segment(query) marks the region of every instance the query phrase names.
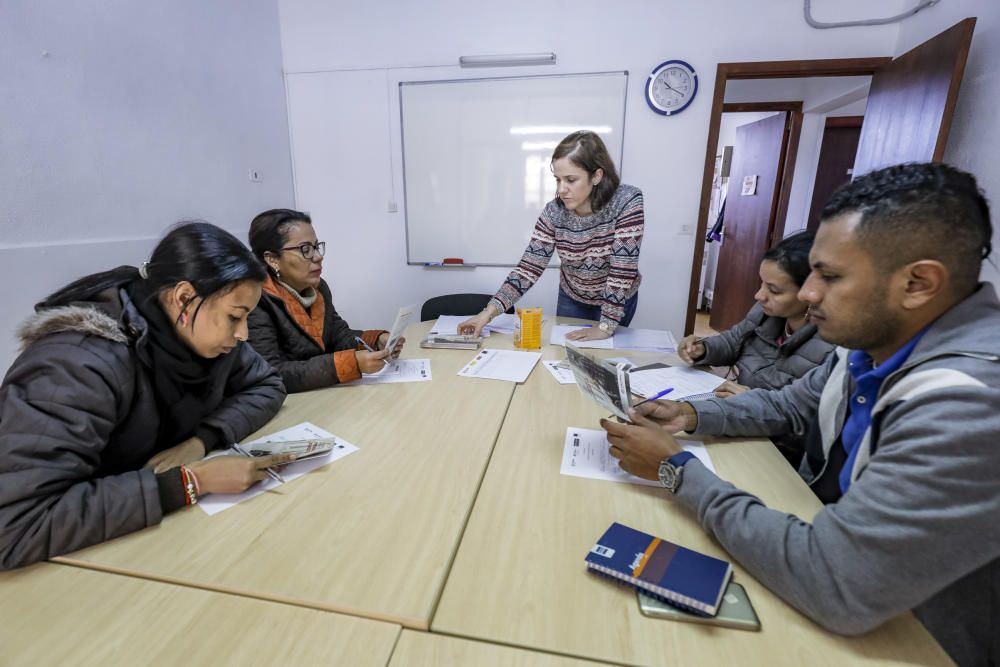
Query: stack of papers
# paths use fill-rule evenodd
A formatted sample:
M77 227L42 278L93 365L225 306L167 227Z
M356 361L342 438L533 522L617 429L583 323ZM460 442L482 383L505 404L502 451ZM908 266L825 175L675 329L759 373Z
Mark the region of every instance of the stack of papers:
M569 341L580 348L604 349L616 349L670 353L676 351L676 341L671 332L662 330L619 328L614 335L606 339L585 341ZM555 325L551 328L550 344L566 346L566 333L590 327L591 325Z
M484 336L486 331L504 334L513 334L518 323L518 319L516 314L511 314L503 313L494 318L484 329Z
M328 464L357 451L357 447L308 422L304 422L294 426L245 444L246 449L252 449L253 444L263 442L304 440L319 438L335 440L330 452L324 455L294 462L282 467L279 472L286 484L304 475L312 470ZM198 506L209 515L214 515L244 501L264 493L269 490L282 485L282 483L268 477L239 494L209 494L199 498ZM208 458L225 455L240 456L234 449L228 449L214 454Z
M445 335L454 335L458 334L458 325L469 319L469 316L461 316L441 315L436 321L430 330L428 334ZM481 335L484 337L489 335L489 326L483 328Z
M488 349L480 352L464 367L458 372L459 376L522 382L525 381L540 358L542 353Z
M660 482L637 477L621 469L617 460L609 454L609 443L604 430L581 429L569 427L566 432L562 462L560 472L563 475L652 486L660 486ZM711 471L715 470L704 444L694 441L678 440L684 449L692 453Z
M645 367L640 370L633 369L629 374L631 390L647 399L668 388L673 389L665 398L669 400L678 400L711 396L713 391L724 382L723 378L707 372L683 366L667 366L663 364L657 364L652 367Z

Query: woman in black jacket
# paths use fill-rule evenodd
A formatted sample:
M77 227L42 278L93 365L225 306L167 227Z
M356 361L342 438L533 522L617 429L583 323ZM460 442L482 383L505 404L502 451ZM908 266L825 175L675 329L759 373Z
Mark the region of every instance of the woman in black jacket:
M267 467L287 462L289 457L238 458L225 456L201 461L208 451L240 440L264 425L280 408L286 392L278 376L245 341L248 315L258 301L266 270L234 236L208 223L187 223L170 230L141 268L126 266L82 278L48 297L18 330L25 346L0 385L0 569L10 569L72 551L159 523L164 515L196 502L199 494L240 492L265 476Z
M309 214L289 209L272 209L259 214L252 221L249 234L250 245L257 258L266 265L269 275L264 283L260 306L249 318L250 344L280 373L288 392L293 393L326 387L359 379L363 374L381 371L390 355L385 348L390 332L378 329L354 331L336 311L329 287L321 277L326 243L318 241ZM392 355L397 356L405 339L400 338Z

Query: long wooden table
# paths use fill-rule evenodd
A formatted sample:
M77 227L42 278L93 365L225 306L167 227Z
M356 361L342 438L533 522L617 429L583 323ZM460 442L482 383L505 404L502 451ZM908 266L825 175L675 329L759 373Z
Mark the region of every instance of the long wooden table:
M510 647L417 631L404 630L393 652L389 667L463 666L487 667L594 667L607 664Z
M307 420L359 446L360 451L212 517L195 508L171 515L159 526L56 559L61 562L396 622L411 628L427 629L516 384L456 377L456 373L474 354L469 351L420 349L417 344L432 322L411 327L403 357L432 359L432 382L338 387L289 396L276 418L251 439ZM510 337L494 337L494 344L510 347Z
M747 588L764 626L760 634L651 619L639 615L634 593L586 573L582 558L607 526L615 520L725 559L726 555L683 509L671 505L660 489L560 476L559 469L566 426L597 428L601 412L571 385L559 386L540 363L524 385L456 377L457 372L473 355L472 351L424 350L415 345L431 324L412 326L404 357L432 359L433 382L336 388L291 396L274 421L253 438L308 420L359 446L360 451L276 490L209 518L196 508L169 517L161 526L56 559L75 565L326 610L339 611L474 640L470 642L406 633L393 660L416 665L424 655L447 664L473 664L489 653L487 664L544 664L558 656L632 664L730 663L815 664L894 662L947 664L942 650L911 615L903 616L860 638L842 638L826 632L771 594L737 565L735 578ZM768 441L711 443L710 454L721 476L759 495L769 505L810 519L821 505ZM611 351L597 354L651 360L664 355ZM511 337L494 335L485 346L510 350ZM563 348L545 346L543 358L562 358ZM527 649L525 654L496 651L496 643Z
M44 563L0 574L0 663L7 665L272 665L297 665L328 664L381 667L387 663L400 633L400 626L364 619L67 566Z
M544 369L539 369L515 393L432 626L433 631L593 659L639 665L748 664L789 665L883 664L888 663L949 664L942 650L911 614L899 617L866 636L845 639L825 631L764 588L736 564L734 579L745 586L763 624L759 633L646 618L639 613L634 591L587 573L583 557L614 520L726 560L728 555L703 531L691 514L669 502L663 489L562 476L559 471L567 426L597 429L604 412L581 397L575 385L558 386ZM768 441L729 442L708 445L709 453L721 477L756 494L771 507L789 511L808 521L822 507L819 501ZM598 356L622 355L622 351L600 352ZM561 351L547 349L546 356L561 356Z

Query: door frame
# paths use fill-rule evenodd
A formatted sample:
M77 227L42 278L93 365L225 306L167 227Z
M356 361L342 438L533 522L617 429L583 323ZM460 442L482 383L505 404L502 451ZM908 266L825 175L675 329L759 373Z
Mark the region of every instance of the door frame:
M701 274L701 266L704 254L704 238L707 228L713 175L721 121L723 111L726 85L729 80L752 79L858 76L872 75L882 66L892 61L892 56L881 57L832 59L772 61L719 63L717 68L706 148L697 225L684 333L688 335L693 332L695 320L697 295ZM787 193L783 188L784 210L779 200L779 212L787 213ZM746 110L746 104L731 104L741 110ZM791 157L794 166L794 153ZM790 104L780 102L771 104ZM753 110L771 110L758 108ZM788 109L773 109L779 111Z

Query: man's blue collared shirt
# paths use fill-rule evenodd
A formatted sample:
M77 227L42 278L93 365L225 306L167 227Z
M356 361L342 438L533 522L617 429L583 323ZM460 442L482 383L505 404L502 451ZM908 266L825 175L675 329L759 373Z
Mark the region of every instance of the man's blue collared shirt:
M848 356L848 371L855 380L855 389L850 398L849 415L842 430L841 439L847 457L839 476L839 485L842 493L846 493L851 483L851 474L863 436L870 425L872 417L871 413L883 381L892 373L900 368L908 358L927 329L923 329L881 365L875 368L873 358L865 352L858 350L851 351Z

